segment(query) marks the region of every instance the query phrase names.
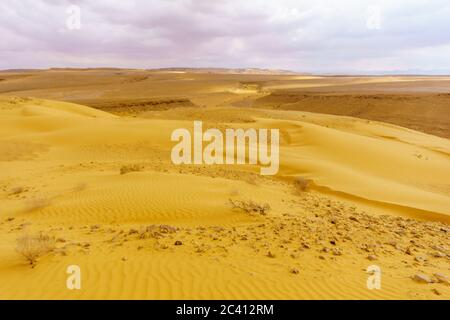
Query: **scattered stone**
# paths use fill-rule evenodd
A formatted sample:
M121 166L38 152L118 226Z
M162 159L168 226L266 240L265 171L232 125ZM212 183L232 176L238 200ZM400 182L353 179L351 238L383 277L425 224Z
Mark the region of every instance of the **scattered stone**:
M123 261L127 261L129 259L126 257L122 257L121 261L122 260Z
M271 258L275 258L276 257L275 254L273 254L270 250L267 254L267 257Z
M178 240L176 241L175 241L174 245L178 246L181 245L182 245L182 241Z

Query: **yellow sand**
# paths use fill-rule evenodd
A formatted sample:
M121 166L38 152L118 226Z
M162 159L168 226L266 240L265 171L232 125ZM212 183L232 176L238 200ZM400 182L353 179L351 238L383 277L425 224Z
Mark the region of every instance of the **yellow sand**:
M124 118L80 105L45 100L1 97L0 103L0 298L5 299L133 299L137 298L154 299L371 299L450 298L450 287L442 283L421 284L410 279L419 272L431 276L437 272L449 276L448 227L450 220L450 141L397 126L353 118L288 111L261 111L230 108L179 109L148 114L146 118ZM280 170L276 177L260 177L258 166L175 166L170 162L171 132L180 127L192 128L192 117L202 120L210 127L279 128L281 133ZM36 267L31 268L15 250L17 237L41 232L57 238L57 250L39 259ZM233 209L229 202L230 198L269 204L271 208L265 216ZM368 290L366 268L374 263L382 268L382 290ZM68 290L66 286L68 265L80 265L82 272L82 290ZM176 232L149 236L144 231L149 225L169 225L179 228ZM132 164L139 165L141 170L120 175L120 167ZM299 178L310 183L304 190L295 183ZM427 255L427 262L416 261L417 255ZM371 254L378 256L374 262L366 258ZM432 257L439 250L444 256ZM409 246L413 254L404 253Z

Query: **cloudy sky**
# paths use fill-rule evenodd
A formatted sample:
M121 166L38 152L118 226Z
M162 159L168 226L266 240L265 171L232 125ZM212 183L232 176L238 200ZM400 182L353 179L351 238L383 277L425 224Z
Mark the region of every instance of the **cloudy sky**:
M114 0L1 0L0 5L0 69L64 67L100 67L104 66L142 68L177 67L251 67L285 69L303 72L332 73L417 73L450 74L450 0L344 0L340 1L316 0Z

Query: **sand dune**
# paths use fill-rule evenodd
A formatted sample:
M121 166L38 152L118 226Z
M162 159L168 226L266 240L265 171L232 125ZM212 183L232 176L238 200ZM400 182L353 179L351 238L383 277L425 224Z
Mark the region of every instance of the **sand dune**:
M2 204L0 215L0 298L119 298L293 299L450 298L450 287L432 277L436 273L448 274L450 252L448 238L450 215L450 140L389 124L361 119L296 111L263 110L228 107L187 107L147 112L143 118L121 117L83 105L31 98L1 97L0 102L0 200ZM175 166L170 159L170 132L179 127L192 128L192 119L217 128L281 128L280 171L276 177L260 177L258 167L249 165L210 166L206 165ZM15 240L23 234L35 234L41 230L58 240L54 252L40 259L36 267L31 269L15 250ZM65 288L66 268L73 263L83 269L83 290L73 292ZM368 290L366 267L375 263L383 269L383 290ZM233 208L228 199L270 204L270 209L263 215ZM436 282L424 285L410 278L418 273L425 273ZM121 169L132 165L132 171L121 175Z

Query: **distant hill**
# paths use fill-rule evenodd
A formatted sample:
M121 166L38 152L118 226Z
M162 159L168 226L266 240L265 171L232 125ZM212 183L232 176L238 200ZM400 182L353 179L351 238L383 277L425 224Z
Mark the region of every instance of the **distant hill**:
M310 73L301 73L288 70L274 69L248 68L190 68L178 67L160 68L146 69L128 68L106 67L88 68L66 67L53 67L55 68L43 69L14 69L0 70L0 72L12 72L16 73L23 72L46 71L46 70L55 71L108 71L131 70L159 71L164 72L179 72L202 73L227 74L243 74L266 75L305 75Z
M250 68L180 68L166 68L148 69L154 71L179 72L204 73L232 74L258 74L265 75L263 74L272 75L295 75L300 73L292 71L286 70L272 69Z

